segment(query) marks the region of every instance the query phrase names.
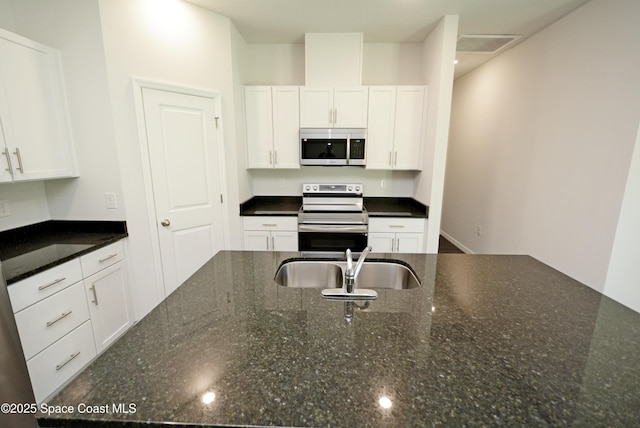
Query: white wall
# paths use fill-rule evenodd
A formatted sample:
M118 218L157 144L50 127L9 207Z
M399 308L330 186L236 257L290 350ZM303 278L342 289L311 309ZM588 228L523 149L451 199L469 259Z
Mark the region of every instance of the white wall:
M455 85L445 190L442 230L471 251L478 253L521 253L530 255L599 291L603 288L640 115L640 63L638 59L640 2L633 0L593 0L480 68L456 80ZM475 233L478 225L482 228L480 237Z
M423 155L423 170L416 180L415 187L415 198L429 207L429 220L427 226L427 236L426 249L427 253L437 253L439 240L445 169L449 128L454 70L453 65L455 54L459 17L455 15L446 15L437 25L423 44L423 81L429 88L427 110L427 121L425 129L425 145Z
M604 294L640 313L640 266L637 254L640 247L640 127L639 127L623 200L612 251L604 288Z
M414 180L416 173L411 171L375 171L357 167L316 167L310 166L295 170L251 170L253 195L302 195L302 183L320 183L362 183L364 187L364 197L376 196L413 197Z
M0 184L0 200L7 200L9 204L10 216L0 218L0 231L3 231L49 220L51 219L49 208L47 204L46 195L43 182L8 183Z

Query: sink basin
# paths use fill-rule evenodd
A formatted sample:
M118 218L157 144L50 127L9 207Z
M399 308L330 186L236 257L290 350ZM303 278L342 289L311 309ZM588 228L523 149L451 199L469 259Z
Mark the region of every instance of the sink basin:
M420 286L420 281L409 267L397 262L389 261L382 262L380 261L365 261L355 283L357 288L376 289L395 289L399 290L416 288Z
M285 260L278 269L274 279L276 283L282 286L300 288L339 288L343 287L344 272L346 268L346 261L325 261ZM420 281L410 267L397 261L391 260L371 260L365 261L355 283L356 288L375 289L408 289L420 287Z
M343 274L341 269L337 264L320 261L286 261L281 264L274 279L277 284L288 287L303 288L338 288L342 287L343 281Z

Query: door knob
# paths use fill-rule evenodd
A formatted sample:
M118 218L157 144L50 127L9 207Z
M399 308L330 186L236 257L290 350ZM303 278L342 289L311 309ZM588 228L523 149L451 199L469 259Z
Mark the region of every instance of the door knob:
M170 226L170 222L169 219L165 219L161 221L161 225L164 227L166 227Z

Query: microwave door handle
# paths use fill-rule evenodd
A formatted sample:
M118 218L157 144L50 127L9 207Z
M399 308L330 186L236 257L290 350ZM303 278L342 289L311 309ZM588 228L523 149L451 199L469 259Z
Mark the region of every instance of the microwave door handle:
M349 165L350 163L350 135L351 134L347 135L346 146L346 164Z

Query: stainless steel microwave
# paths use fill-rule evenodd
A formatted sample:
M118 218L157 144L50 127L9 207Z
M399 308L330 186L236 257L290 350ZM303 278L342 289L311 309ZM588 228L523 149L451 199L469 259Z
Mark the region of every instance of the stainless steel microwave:
M366 129L359 128L355 129L351 128L300 128L300 165L338 166L351 165L362 166L366 165L366 141L367 133Z

